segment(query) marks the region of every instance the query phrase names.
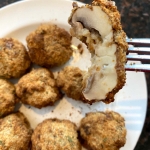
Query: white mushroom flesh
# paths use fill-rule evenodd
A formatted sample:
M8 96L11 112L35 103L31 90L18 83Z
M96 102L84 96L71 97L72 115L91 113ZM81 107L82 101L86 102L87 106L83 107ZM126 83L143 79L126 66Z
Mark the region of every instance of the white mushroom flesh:
M72 25L75 30L77 37L86 37L86 43L90 50L90 46L91 44L94 49L94 53L93 51L91 60L92 64L88 70L88 71L85 77L85 85L82 92L85 98L89 100L102 100L106 98L108 93L112 91L115 87L117 84L117 74L115 66L116 66L116 56L115 54L117 47L113 40L113 31L111 21L106 13L98 6L92 6L92 8L84 7L78 8L74 13L72 17ZM94 32L92 31L94 28Z

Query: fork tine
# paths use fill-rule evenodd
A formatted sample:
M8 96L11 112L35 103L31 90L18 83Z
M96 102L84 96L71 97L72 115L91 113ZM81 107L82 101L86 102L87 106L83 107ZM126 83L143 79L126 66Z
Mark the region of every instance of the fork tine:
M127 56L127 60L141 61L144 61L142 60L146 61L144 60L149 61L150 61L150 55L127 55L126 58Z
M150 54L150 47L129 47L128 50L129 53L133 53L144 54Z
M150 40L145 38L143 39L126 39L126 41L127 43L135 46L146 47L150 47Z
M150 72L150 64L136 64L132 63L134 64L126 64L125 67L126 71L131 71L144 72Z

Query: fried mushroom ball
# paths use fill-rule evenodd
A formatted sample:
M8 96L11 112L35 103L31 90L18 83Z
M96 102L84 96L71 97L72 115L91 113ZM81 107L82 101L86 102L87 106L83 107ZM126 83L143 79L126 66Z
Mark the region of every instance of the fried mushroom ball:
M82 90L82 86L83 76L83 71L82 71L77 67L68 66L66 67L61 71L59 73L57 77L57 84L67 96L76 100L84 100L83 97L82 92L81 94Z
M30 146L31 137L32 133L32 129L31 129L28 121L22 113L18 112L10 115L9 115L2 119L0 119L0 150L28 150Z
M17 40L13 38L1 38L0 41L0 77L3 78L8 78L6 79L13 78L18 78L22 76L22 75L26 73L26 71L30 66L31 61L30 60L27 52L25 47L22 43Z
M40 108L50 105L53 105L55 101L59 100L61 97L62 96L58 89L56 85L56 82L53 76L53 73L47 69L43 68L37 68L39 69L35 69L30 72L22 77L16 85L16 93L22 102L22 103L31 105L35 107Z
M68 32L64 29L60 28L56 25L52 24L42 24L33 32L28 35L26 39L28 48L29 50L28 52L31 60L32 62L41 66L50 67L60 66L68 61L72 55L72 50L70 46L71 44L71 37Z
M16 100L15 90L15 86L11 83L8 81L4 79L0 79L0 117L2 117L11 113L14 111Z
M102 101L106 103L114 102L114 97L117 92L123 87L126 81L126 77L125 66L127 60L126 58L126 54L128 50L128 45L126 41L126 35L122 28L121 22L120 18L121 18L116 6L115 7L115 2L107 0L94 0L91 5L87 5L79 7L76 2L73 3L73 7L72 12L68 20L68 21L71 26L71 35L77 38L87 45L88 49L91 54L91 65L88 70L84 76L83 87L82 92L85 98L91 103L98 101Z
M49 119L48 119L38 125L35 129L31 139L32 143L32 150L81 150L81 146L78 139L77 129L76 125L68 120Z
M86 116L81 120L80 131L80 136L82 140L84 146L89 150L118 150L122 147L123 147L126 141L126 131L124 118L119 114L115 112L109 111L104 112L93 112L86 114Z

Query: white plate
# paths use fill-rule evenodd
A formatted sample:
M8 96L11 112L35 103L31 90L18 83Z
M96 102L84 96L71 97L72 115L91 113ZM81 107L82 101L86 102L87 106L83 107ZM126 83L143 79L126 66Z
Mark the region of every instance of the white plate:
M145 118L146 113L147 99L147 90L146 86L145 75L142 73L131 72L127 72L127 80L125 85L123 89L119 91L119 92L116 96L115 102L108 105L101 103L101 102L93 104L92 106L78 102L68 98L64 97L63 100L56 102L55 106L38 109L25 105L20 106L20 111L23 112L30 122L32 127L35 128L38 123L47 118L52 117L56 117L62 119L70 119L78 125L79 121L87 112L100 110L101 111L108 109L118 112L125 118L127 131L127 141L125 145L121 150L133 150L137 142L142 130ZM51 22L56 24L64 28L69 31L70 26L68 24L67 20L71 12L72 6L72 1L58 0L28 0L24 1L21 1L17 3L12 4L0 9L0 37L6 37L11 36L21 41L26 45L25 39L28 34L32 31L39 25L46 22ZM73 65L82 65L83 69L87 67L85 61L87 61L86 59L80 60L77 53L73 55L77 58L70 62ZM82 54L85 58L89 56L85 54ZM76 43L76 40L73 41Z

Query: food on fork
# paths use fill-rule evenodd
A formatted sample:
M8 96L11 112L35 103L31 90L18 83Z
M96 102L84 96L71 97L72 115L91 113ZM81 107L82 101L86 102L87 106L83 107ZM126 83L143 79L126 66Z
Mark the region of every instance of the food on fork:
M101 0L94 0L91 5L87 5L78 7L77 3L73 3L73 7L72 13L68 21L71 26L71 35L77 38L86 44L91 54L91 65L88 70L83 76L83 83L82 92L85 99L91 104L96 101L102 101L106 103L114 102L114 95L124 86L126 79L125 67L126 59L126 53L128 48L128 44L126 42L126 35L122 29L120 21L120 15L113 1Z
M0 118L5 116L13 112L15 108L16 100L15 90L15 86L10 82L4 79L0 79Z
M20 112L19 112L12 114L5 117L1 119L0 120L0 150L28 150L30 146L31 137L32 133L32 130L28 121L24 115Z
M29 49L28 51L30 58L32 62L41 66L48 67L54 67L59 66L64 64L69 60L72 55L71 43L71 39L72 39L69 33L64 29L60 28L56 25L52 24L42 24L34 31L28 35L26 39L28 48Z
M22 103L30 105L35 107L40 108L47 106L52 105L58 100L60 99L62 95L56 85L56 82L54 78L53 74L50 70L43 68L39 68L37 69L33 69L32 71L25 75L21 78L20 79L16 85L16 93Z
M22 76L22 75L26 73L26 71L30 66L31 61L30 60L27 52L25 47L22 43L17 40L13 38L0 38L0 78L8 78L6 79L13 78L18 78Z
M57 86L60 87L60 88L67 96L76 100L84 100L83 96L82 95L82 89L83 75L83 71L82 71L77 67L68 66L66 67L62 70L59 73L57 77Z
M78 139L77 128L75 124L68 120L51 119L47 119L42 122L43 123L38 124L34 131L31 139L32 143L32 150L70 150L81 150L81 146Z
M82 143L87 149L88 150L118 150L122 147L123 147L126 141L126 134L125 121L123 117L119 114L115 112L111 111L107 111L105 112L91 112L87 114L86 115L81 121L79 132Z

